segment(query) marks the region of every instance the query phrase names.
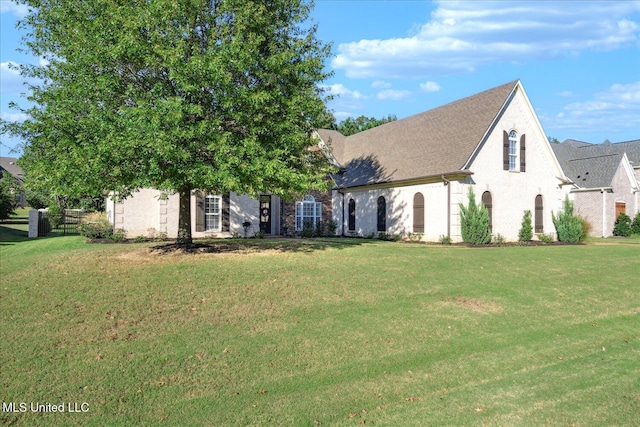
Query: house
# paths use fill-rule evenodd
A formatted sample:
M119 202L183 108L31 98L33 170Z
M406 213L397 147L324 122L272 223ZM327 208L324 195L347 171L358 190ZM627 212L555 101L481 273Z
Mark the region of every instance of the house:
M565 173L574 183L571 189L571 196L574 202L574 212L589 222L591 226L590 235L598 237L612 236L615 220L620 213L624 213L633 218L639 211L640 171L640 140L612 143L607 140L602 145L573 140L566 140L561 143L552 144L553 149Z
M490 213L492 233L516 241L525 209L533 213L536 233L553 233L551 213L561 210L568 180L558 162L521 83L517 80L423 113L346 137L333 130L318 130L319 147L340 171L331 177L335 184L330 193L313 192L290 204L269 194L254 198L234 193L218 195L194 192L192 196L193 237L244 235L243 222L251 222L249 233L262 231L266 234L290 234L301 231L306 224L313 227L320 221L334 222L340 235L369 236L381 233L395 234L420 233L425 240L434 241L449 235L453 241L461 241L459 203L466 204L470 188L485 203ZM158 231L172 237L177 235L178 197L150 189L141 189L122 202L107 201L107 213L117 228L123 228L131 235L143 235Z
M503 85L414 116L393 122L347 137L331 131L319 131L322 141L331 147L333 155L343 171L335 176L336 186L333 192L333 210L340 234L365 236L382 232L395 234L422 233L425 240L436 241L447 235L454 241L461 241L459 205L467 203L469 190L474 191L477 201L482 200L489 210L492 233L508 240L517 240L525 209L531 211L536 233L553 233L552 212L561 210L568 181L557 160L520 80Z
M13 177L20 187L24 182L24 174L22 169L17 163L18 159L11 157L0 157L0 173L5 174L5 173ZM17 206L24 208L27 204L24 190L19 190L16 196L16 202Z

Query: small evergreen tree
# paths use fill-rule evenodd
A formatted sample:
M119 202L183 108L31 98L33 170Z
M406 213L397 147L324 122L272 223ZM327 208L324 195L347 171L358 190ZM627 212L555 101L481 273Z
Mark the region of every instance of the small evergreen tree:
M630 236L631 232L631 218L624 213L620 213L617 218L614 224L613 235L616 236L626 237Z
M524 213L520 231L519 230L518 241L524 242L532 240L533 234L532 224L531 219L531 210L525 210Z
M638 212L635 216L633 221L631 225L631 233L634 234L640 235L640 212Z
M583 240L586 236L582 220L580 217L573 214L573 204L567 196L564 202L564 208L563 212L560 212L557 217L552 214L552 219L558 235L558 240L564 242L577 243Z
M468 208L461 204L460 205L461 231L463 241L469 243L478 245L491 243L491 231L489 225L489 214L484 203L476 204L475 200L475 196L472 188L469 188L469 196Z
M15 187L15 183L11 176L7 174L6 176L0 171L0 220L7 219L14 213L15 203L15 197L12 191Z

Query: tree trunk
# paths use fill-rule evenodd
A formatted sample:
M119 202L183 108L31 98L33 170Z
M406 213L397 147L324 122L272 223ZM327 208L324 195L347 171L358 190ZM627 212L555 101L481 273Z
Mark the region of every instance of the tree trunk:
M179 210L178 227L177 244L192 244L191 217L191 188L187 185L183 185L179 190Z

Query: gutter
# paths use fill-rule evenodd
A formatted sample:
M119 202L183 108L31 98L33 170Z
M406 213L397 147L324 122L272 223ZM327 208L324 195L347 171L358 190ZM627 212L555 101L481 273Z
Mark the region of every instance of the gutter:
M441 175L441 178L444 182L444 184L447 188L447 236L450 240L451 236L451 190L450 181L445 178L445 175Z

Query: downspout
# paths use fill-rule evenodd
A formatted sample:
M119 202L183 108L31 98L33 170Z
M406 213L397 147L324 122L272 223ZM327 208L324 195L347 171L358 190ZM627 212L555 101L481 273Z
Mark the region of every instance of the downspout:
M601 189L602 199L602 233L601 233L603 238L606 237L605 233L606 221L606 191L603 189Z
M447 236L450 240L451 236L451 190L450 181L446 179L444 175L442 175L441 178L444 182L444 184L447 188Z
M345 234L344 219L345 219L344 208L345 195L343 191L342 190L338 190L338 192L342 195L341 206L341 217L342 215L341 224L341 234L344 238Z

